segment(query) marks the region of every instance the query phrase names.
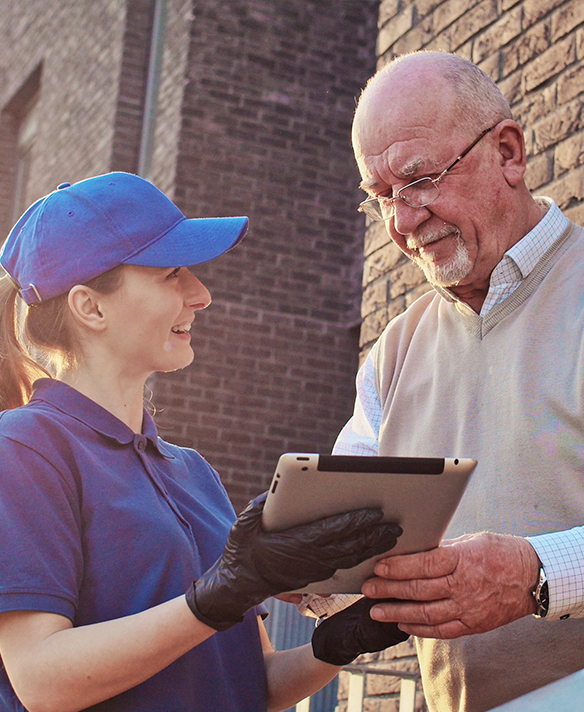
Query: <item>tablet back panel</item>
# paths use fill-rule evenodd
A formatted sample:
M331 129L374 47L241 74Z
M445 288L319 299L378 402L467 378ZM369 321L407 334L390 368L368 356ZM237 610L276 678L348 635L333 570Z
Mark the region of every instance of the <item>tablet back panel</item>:
M337 513L364 507L379 507L384 511L384 520L396 522L403 528L403 533L390 555L424 551L436 547L440 542L459 503L477 461L469 459L332 456L304 453L288 453L281 456L271 484L263 515L263 526L270 531L278 531ZM303 592L326 593L360 593L362 583L373 574L374 563L380 556L347 570L338 570L332 578L306 587Z

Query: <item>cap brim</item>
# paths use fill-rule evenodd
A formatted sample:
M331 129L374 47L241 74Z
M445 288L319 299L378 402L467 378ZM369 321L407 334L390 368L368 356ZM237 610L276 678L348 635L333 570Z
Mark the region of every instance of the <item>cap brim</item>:
M238 244L246 234L249 222L248 217L186 218L157 240L124 262L133 265L157 267L175 267L196 265L215 259Z

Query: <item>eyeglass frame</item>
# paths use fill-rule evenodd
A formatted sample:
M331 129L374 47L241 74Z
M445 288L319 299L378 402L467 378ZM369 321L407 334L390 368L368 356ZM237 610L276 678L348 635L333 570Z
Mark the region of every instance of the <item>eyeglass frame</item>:
M449 171L450 171L478 144L480 140L496 127L500 122L499 120L497 123L481 132L479 136L446 168L435 178L425 176L414 181L399 189L395 196L389 197L371 197L360 203L358 207L358 212L364 212L371 219L378 222L384 222L391 219L395 216L395 202L399 199L410 207L417 208L423 208L435 202L441 195L439 183ZM431 200L421 205L411 205L401 193L405 190L424 181L430 181L437 190L437 195ZM392 202L392 213L387 217L377 218L366 212L365 205L377 203L381 213L380 200Z

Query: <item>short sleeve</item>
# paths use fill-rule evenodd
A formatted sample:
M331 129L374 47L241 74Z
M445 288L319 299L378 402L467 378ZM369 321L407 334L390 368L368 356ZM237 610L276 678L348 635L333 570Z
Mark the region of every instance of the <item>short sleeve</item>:
M16 610L36 610L60 614L72 620L77 606L79 588L83 577L83 564L79 499L74 481L64 473L58 471L47 458L29 447L6 437L0 437L0 562L0 612Z

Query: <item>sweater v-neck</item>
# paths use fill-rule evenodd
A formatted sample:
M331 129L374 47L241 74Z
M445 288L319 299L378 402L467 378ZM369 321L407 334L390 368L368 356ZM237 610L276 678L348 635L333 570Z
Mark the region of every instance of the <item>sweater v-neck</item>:
M573 239L576 239L577 227L574 223L570 222L558 238L546 252L533 270L510 295L483 316L478 315L469 305L455 297L447 290L435 287L436 291L441 298L450 303L457 318L461 320L469 332L479 340L485 338L490 331L526 301L542 282L559 258L569 247Z

